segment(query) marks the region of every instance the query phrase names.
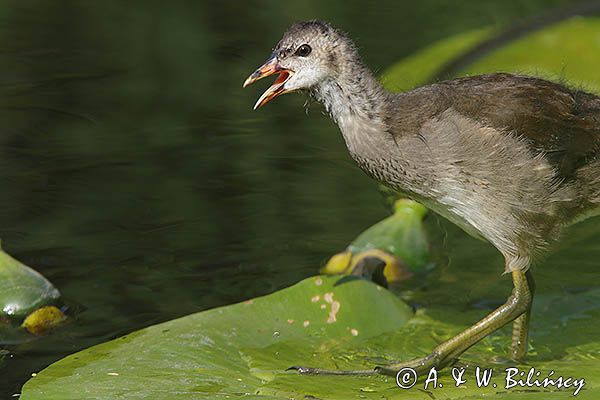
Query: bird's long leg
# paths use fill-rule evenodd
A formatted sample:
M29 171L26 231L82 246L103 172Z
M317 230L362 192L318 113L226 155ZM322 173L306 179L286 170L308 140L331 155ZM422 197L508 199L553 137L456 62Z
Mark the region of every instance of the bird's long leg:
M522 314L514 320L512 331L512 341L509 353L510 358L515 361L519 361L523 359L527 352L529 324L531 313L531 300L528 309ZM532 301L535 289L535 283L531 271L527 271L526 276L531 294L531 299Z
M395 375L401 369L408 366L420 372L428 371L431 367L441 368L453 362L462 353L486 336L519 317L530 309L532 296L532 292L525 271L512 271L513 291L505 303L474 325L436 347L431 354L421 359L413 360L407 363L402 363L379 367L377 368L380 373L388 375Z
M532 296L533 294L525 272L519 270L511 272L514 286L512 293L505 303L474 325L436 347L431 354L423 358L411 360L406 362L377 367L373 370L345 371L326 370L317 368L303 367L290 367L303 374L362 375L368 375L376 373L395 376L400 369L407 368L413 368L418 374L427 371L432 367L441 368L451 363L462 353L486 336L519 317L530 309Z

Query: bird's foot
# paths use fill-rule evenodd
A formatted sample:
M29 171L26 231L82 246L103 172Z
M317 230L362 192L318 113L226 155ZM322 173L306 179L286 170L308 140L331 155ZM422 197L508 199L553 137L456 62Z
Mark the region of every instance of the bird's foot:
M456 359L448 359L441 357L439 353L433 353L425 357L381 366L377 366L373 369L357 370L334 370L300 366L292 366L286 370L294 370L301 374L308 375L340 375L361 376L380 375L397 376L401 370L419 375L427 372L434 368L442 368L453 363Z
M294 370L301 374L306 375L340 375L363 376L375 375L379 373L376 369L356 370L334 370L318 368L311 367L297 366L292 366L286 369L287 371Z
M425 357L391 364L383 366L379 366L375 368L379 374L391 376L397 376L402 371L409 373L418 375L429 372L433 368L442 368L454 362L454 359L449 359L436 352L434 352Z

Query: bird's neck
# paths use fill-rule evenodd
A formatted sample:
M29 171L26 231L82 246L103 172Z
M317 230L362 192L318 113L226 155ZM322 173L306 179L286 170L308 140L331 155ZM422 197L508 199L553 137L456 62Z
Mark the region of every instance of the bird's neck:
M385 90L367 67L358 59L343 63L344 67L335 80L331 79L321 83L314 91L314 95L324 106L333 119L339 126L351 155L356 159L363 158L371 159L377 156L377 148L381 146L381 142L390 139L386 125L386 107L391 95Z
M324 106L333 119L339 124L346 119L365 119L370 120L383 119L383 111L388 94L368 68L359 59L347 63L337 79L329 79L323 82L315 88L315 96Z

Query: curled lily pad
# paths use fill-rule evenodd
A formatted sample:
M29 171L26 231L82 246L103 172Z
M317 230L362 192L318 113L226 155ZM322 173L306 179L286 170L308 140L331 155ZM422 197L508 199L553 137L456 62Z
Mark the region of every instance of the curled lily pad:
M427 212L426 208L417 202L407 199L399 199L394 204L394 214L372 226L359 235L348 247L345 251L332 256L321 272L327 274L356 274L357 270L369 269L371 273L376 272L378 263L383 266L383 275L387 283L395 283L403 281L411 277L413 273L425 270L431 264L429 243L423 224L423 219Z
M22 327L35 335L47 332L64 320L65 317L61 310L53 306L60 300L60 292L41 274L10 256L0 248L0 342L11 342L16 340L14 329L18 327L25 321Z
M36 271L13 258L0 248L0 315L13 319L24 318L30 313L40 307L56 301L60 298L60 292L42 275Z

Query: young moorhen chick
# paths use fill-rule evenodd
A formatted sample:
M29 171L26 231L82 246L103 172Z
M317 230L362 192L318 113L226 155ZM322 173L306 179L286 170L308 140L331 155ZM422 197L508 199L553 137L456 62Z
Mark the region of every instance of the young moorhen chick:
M351 156L367 174L425 205L458 225L472 235L487 240L501 252L505 259L505 271L511 273L514 287L506 303L478 322L455 337L439 345L426 357L364 371L335 371L304 367L292 367L303 373L358 374L382 373L395 375L403 366L422 371L450 364L462 353L490 333L514 320L510 357L517 360L525 355L527 348L528 325L533 293L533 281L528 267L556 239L564 227L600 211L600 97L537 78L502 73L461 78L429 85L404 93L387 92L360 59L357 49L348 36L324 22L309 21L295 24L284 34L268 60L245 81L244 86L275 73L280 75L255 104L255 109L281 94L306 88L322 103L340 128Z

